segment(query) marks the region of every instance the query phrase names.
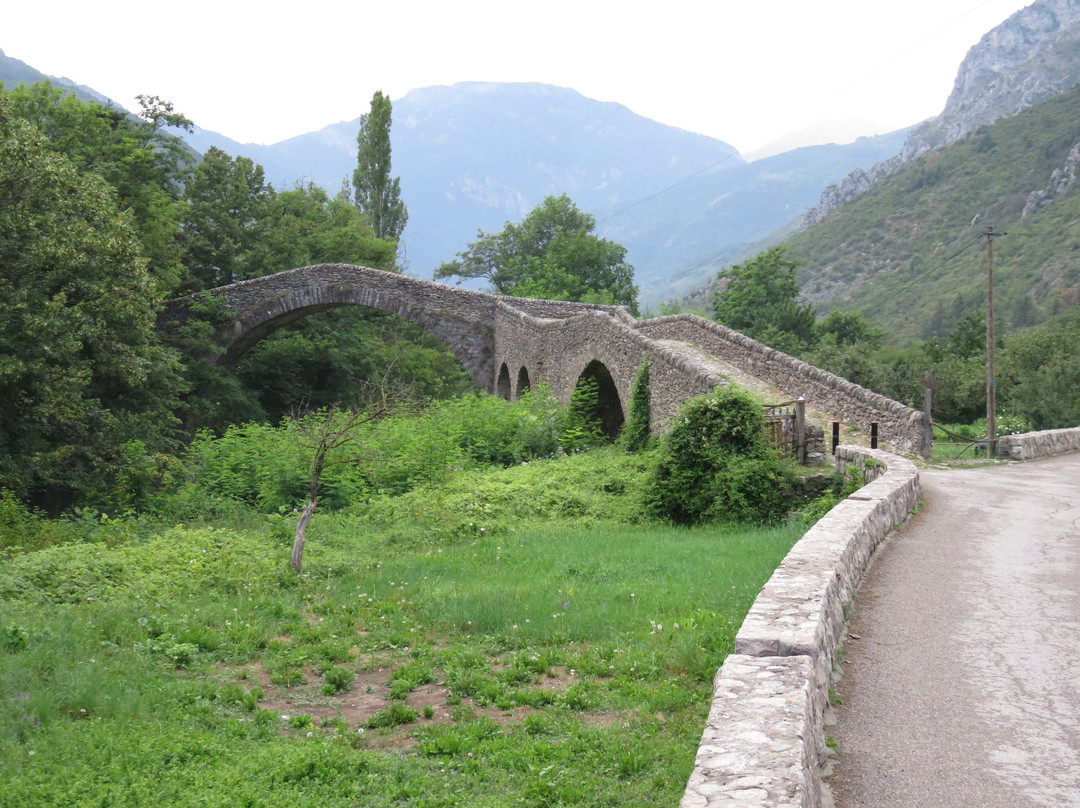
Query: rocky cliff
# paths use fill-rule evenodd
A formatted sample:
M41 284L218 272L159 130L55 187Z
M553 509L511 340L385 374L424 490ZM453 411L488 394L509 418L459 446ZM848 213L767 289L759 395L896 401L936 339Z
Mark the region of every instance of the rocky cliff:
M868 171L858 170L823 191L819 205L807 211L800 222L803 229L819 221L833 209L866 190L875 182L897 170L928 150L951 143L998 119L1015 115L1023 109L1051 97L1080 83L1080 0L1037 0L989 32L970 50L959 68L952 92L941 115L922 123L911 130L900 153L875 165Z

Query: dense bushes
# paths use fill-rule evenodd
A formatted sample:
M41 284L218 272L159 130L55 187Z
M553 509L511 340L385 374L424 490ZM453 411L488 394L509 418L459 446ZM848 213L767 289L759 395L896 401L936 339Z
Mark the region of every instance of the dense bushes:
M655 515L681 523L693 524L708 519L736 522L775 522L783 518L789 507L791 485L784 467L766 441L762 408L746 394L733 386L723 386L708 395L689 401L680 412L661 444L648 495L648 508Z
M541 387L513 403L484 393L431 403L424 409L403 409L387 416L354 424L347 442L336 450L323 475L319 502L328 509L338 509L367 498L383 494L397 496L418 487L442 484L455 472L494 465L504 466L586 449L600 441L599 432L584 421L579 411L563 409L549 392ZM295 419L284 419L278 427L254 423L235 425L218 437L208 431L199 433L184 456L186 498L203 497L240 501L267 513L294 508L306 501L311 473L306 436L320 419L342 417L342 412L323 411Z

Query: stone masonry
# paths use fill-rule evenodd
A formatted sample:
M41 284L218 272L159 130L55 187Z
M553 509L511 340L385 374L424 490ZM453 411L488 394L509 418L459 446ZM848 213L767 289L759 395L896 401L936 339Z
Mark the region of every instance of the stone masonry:
M649 360L654 431L660 433L685 401L729 382L700 358L709 353L745 373L765 380L794 399L800 396L865 432L871 422L878 422L881 440L902 452L926 451L923 414L768 347L716 323L689 314L636 321L624 307L500 297L363 267L329 264L292 270L209 290L234 319L218 336L220 361L232 361L272 331L311 313L348 305L362 305L393 313L430 331L456 355L479 388L515 398L525 385L547 384L560 401L567 402L586 369L601 364L611 376L618 407L627 416L631 383L645 359ZM173 301L159 319L159 327L167 329L184 320L194 296Z
M837 468L858 467L871 482L827 513L798 541L761 591L736 637L735 652L726 659L715 679L713 702L681 807L816 808L822 804L820 768L825 759L824 724L833 660L845 619L844 607L849 603L877 546L891 530L906 520L921 498L919 479L914 464L893 454L843 445L837 449Z

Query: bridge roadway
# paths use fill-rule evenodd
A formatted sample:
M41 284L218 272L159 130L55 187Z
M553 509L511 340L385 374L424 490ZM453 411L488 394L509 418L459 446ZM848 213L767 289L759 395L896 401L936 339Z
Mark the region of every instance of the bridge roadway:
M922 473L924 508L883 547L860 588L845 640L835 726L825 728L840 747L829 782L837 808L912 808L1080 806L1080 452L1021 464Z

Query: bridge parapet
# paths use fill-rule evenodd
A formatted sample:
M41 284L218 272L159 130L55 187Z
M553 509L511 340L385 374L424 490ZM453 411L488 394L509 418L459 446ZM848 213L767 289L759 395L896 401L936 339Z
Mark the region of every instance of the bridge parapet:
M696 345L737 368L758 378L766 380L795 397L802 396L822 410L835 414L847 423L866 425L877 421L882 439L902 453L915 454L927 452L925 414L767 346L727 327L694 315L681 314L637 322L636 327L639 332L652 338L676 340Z
M924 414L766 346L721 325L690 314L637 321L625 307L503 297L368 268L342 264L326 264L300 268L209 290L232 316L233 320L219 335L220 361L232 361L274 330L311 313L348 305L368 306L400 316L439 338L457 357L480 389L516 397L526 385L547 382L560 400L567 403L583 375L602 372L610 375L609 391L626 418L632 381L646 356L650 362L653 431L661 433L684 402L727 381L707 362L663 342L683 342L795 397L802 396L846 422L861 425L878 422L882 438L900 452L916 453L922 449ZM159 319L159 328L183 321L194 295L171 302Z

